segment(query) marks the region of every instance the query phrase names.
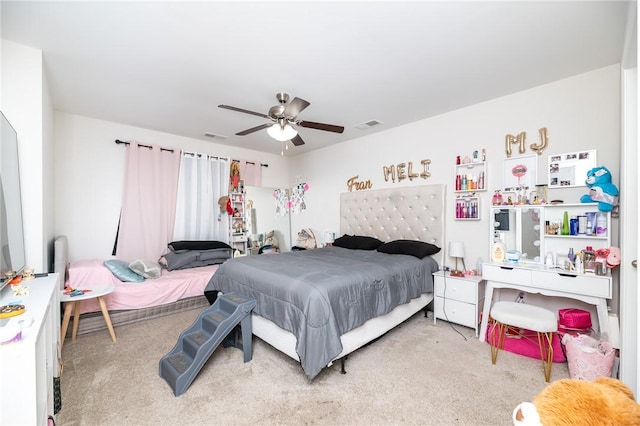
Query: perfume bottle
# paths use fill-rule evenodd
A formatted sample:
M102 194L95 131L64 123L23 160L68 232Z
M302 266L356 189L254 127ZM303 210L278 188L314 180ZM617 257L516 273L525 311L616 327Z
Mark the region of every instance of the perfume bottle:
M501 192L500 194L500 190L496 190L492 198L492 204L495 205L502 205L503 201L503 198Z

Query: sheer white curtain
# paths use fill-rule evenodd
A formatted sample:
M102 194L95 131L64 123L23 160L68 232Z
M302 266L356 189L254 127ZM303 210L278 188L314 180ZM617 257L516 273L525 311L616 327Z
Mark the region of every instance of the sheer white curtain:
M196 153L184 152L181 160L177 199L175 214L174 240L217 240L229 243L229 218L227 213L221 213L218 201L221 197L228 194L229 182L230 162L228 158L219 158Z
M173 235L176 195L180 162L180 153L174 150L131 142L127 146L125 178L121 216L115 257L127 261L132 261L136 259L156 260L167 251L167 243L172 241Z

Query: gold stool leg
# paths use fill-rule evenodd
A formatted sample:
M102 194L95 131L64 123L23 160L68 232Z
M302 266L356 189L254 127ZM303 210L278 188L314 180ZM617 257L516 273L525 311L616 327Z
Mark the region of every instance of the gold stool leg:
M552 345L553 333L551 332L547 332L543 333L537 332L538 343L540 350L541 359L543 364L543 370L546 382L550 381L551 374L553 362L553 349Z
M504 345L504 325L496 320L492 320L491 326L492 324L491 330L489 334L489 340L491 351L492 364L495 365L497 361L498 352L503 349ZM498 333L497 342L495 340L495 334Z

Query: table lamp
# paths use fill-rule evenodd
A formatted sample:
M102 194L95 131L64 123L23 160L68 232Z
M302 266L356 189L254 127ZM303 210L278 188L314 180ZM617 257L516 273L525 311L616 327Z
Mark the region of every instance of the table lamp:
M464 243L459 241L454 241L449 243L449 256L455 258L456 264L455 269L450 272L450 276L465 276L464 272L458 269L458 258L462 258L463 268L464 266Z

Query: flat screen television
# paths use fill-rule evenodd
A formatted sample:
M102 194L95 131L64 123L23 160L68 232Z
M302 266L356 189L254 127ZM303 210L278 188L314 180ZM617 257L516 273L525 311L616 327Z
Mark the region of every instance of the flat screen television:
M26 262L23 227L20 179L18 156L18 146L17 133L2 112L0 112L0 291L7 283L6 271L14 271L18 274L24 269Z

